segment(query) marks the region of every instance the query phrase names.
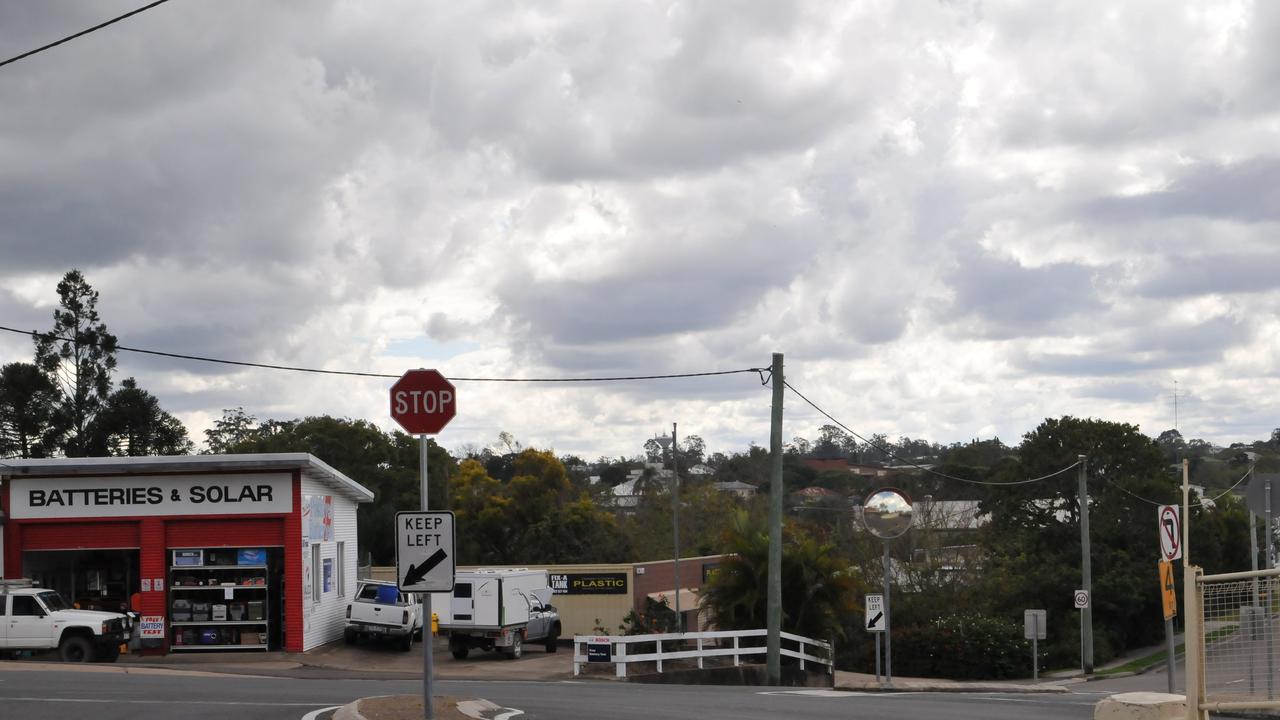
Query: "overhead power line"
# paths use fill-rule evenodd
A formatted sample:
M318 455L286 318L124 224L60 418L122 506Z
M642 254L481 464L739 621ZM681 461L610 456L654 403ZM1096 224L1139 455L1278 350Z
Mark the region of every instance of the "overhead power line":
M156 1L95 26L35 49L10 58L0 62L0 67L31 56L91 33L165 3L170 0L156 0Z
M762 368L745 368L732 370L685 373L567 378L472 377L447 377L452 382L550 383L573 383L654 380L717 376L748 373L761 373ZM246 367L329 375L397 379L402 375L355 371L333 370L223 359L125 346L116 344L116 351L129 352L185 360ZM34 331L27 331L4 326L0 326L3 331L66 342L74 342L73 338Z
M1075 468L1080 464L1078 460L1065 468L1043 476L1022 480L1004 482L988 481L982 481L959 477L936 471L901 457L890 449L877 444L865 438L835 418L795 388L788 382L784 381L784 386L822 415L826 417L836 425L864 443L903 464L912 467L941 478L977 485L996 486L1007 486L1028 484L1042 481L1055 477Z
M1207 498L1202 498L1200 502L1191 505L1191 507L1203 507L1207 503L1213 503L1230 493L1252 474L1253 468L1251 467L1241 478L1221 493L1215 496ZM1118 490L1136 499L1149 504L1157 506L1162 506L1172 504L1177 504L1176 501L1172 503L1154 501L1139 495L1121 486L1113 480L1106 478L1106 481Z

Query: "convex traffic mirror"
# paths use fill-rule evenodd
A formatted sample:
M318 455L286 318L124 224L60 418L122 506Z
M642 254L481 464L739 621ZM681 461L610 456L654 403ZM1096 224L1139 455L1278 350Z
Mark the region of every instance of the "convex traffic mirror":
M882 539L891 539L904 534L911 526L913 514L911 503L904 493L893 488L885 488L874 493L864 502L862 515L864 524L868 531Z

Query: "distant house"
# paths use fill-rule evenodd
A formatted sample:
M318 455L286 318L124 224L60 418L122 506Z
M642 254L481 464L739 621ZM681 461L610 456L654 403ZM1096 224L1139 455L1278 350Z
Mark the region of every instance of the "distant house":
M698 463L688 469L687 474L694 476L706 476L714 474L714 470L708 466L702 463Z
M754 496L757 490L755 486L744 482L735 481L729 482L717 482L712 484L716 490L732 494L740 498L748 499Z
M793 492L792 497L797 503L805 505L835 503L841 503L845 502L845 498L841 494L829 489L815 486L800 489Z
M802 461L803 465L818 472L830 471L847 473L863 477L885 477L889 475L889 469L872 465L856 464L842 458L808 458Z

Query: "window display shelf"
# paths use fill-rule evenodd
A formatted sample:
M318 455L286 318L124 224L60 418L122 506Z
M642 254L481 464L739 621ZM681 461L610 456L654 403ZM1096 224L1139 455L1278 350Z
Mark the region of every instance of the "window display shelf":
M268 621L264 620L248 621L250 620L240 621L183 621L171 622L170 625L174 627L191 626L258 626L267 625Z
M214 645L186 645L177 644L169 646L171 651L198 650L231 650L235 649L254 650L266 650L268 645L262 644L254 644L250 645L246 644Z
M205 585L201 586L191 585L175 585L170 589L177 591L193 590L197 591L220 590L238 590L242 589L265 590L268 588L264 585Z

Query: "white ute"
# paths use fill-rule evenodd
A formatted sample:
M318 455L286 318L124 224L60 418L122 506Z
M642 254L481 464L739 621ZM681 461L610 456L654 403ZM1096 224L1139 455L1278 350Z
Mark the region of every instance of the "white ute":
M70 607L61 595L50 589L34 586L30 580L0 580L0 652L7 654L27 650L58 650L62 660L69 662L113 662L118 658L121 644L127 641L131 621L123 614L98 611L80 610Z
M401 650L409 651L415 636L421 640L423 623L422 608L419 600L411 594L401 592L394 583L365 580L358 587L354 601L347 605L347 622L344 631L344 638L347 644L355 644L360 638L392 638Z

